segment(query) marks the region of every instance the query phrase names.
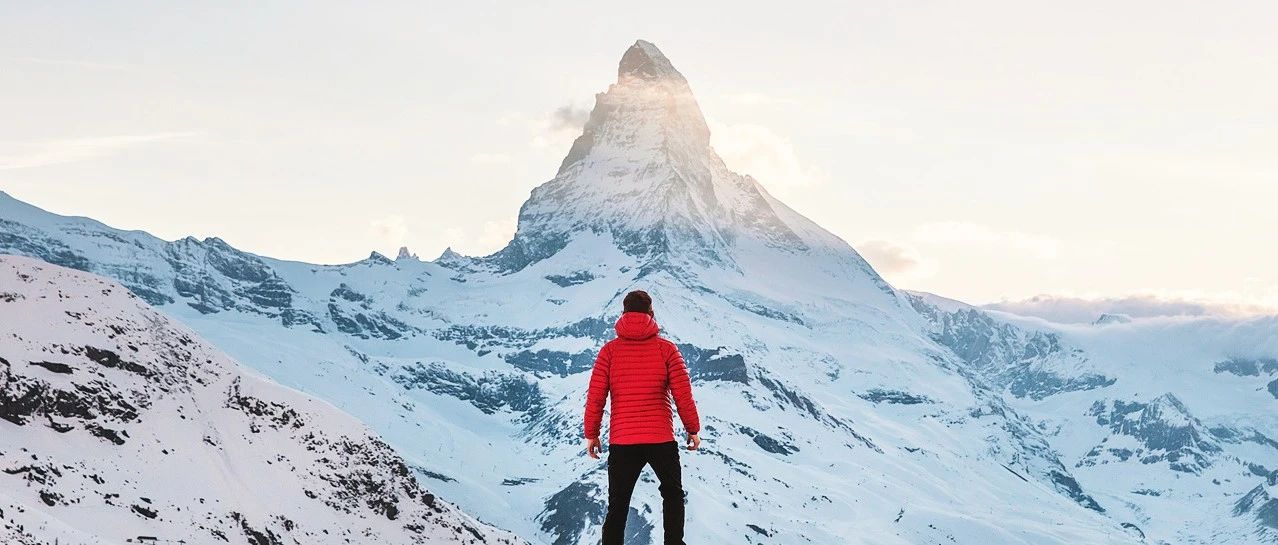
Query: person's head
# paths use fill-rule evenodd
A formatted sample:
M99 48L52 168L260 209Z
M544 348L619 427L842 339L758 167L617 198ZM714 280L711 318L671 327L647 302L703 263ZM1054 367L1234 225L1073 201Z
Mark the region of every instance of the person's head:
M628 293L623 300L623 312L642 312L650 315L654 315L652 307L652 300L648 293L642 290L636 290Z

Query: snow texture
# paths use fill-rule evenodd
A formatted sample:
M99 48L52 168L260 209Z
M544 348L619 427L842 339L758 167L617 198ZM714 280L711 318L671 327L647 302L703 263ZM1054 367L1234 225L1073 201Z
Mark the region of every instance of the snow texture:
M361 424L327 404L275 384L239 366L189 330L151 308L114 281L22 257L0 256L0 370L0 541L7 544L65 543L114 544L147 537L188 543L247 542L253 544L310 543L522 543L510 535L482 524L420 487L405 462Z

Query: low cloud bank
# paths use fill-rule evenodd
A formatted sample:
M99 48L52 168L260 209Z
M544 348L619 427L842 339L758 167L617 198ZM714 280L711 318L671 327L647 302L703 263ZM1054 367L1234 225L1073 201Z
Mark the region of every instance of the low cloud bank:
M1101 298L1088 298L1042 295L1019 301L1006 301L983 305L983 308L1038 318L1057 323L1091 323L1103 314L1120 314L1136 318L1171 317L1206 317L1241 318L1268 315L1278 315L1278 309L1257 305L1187 300L1147 295Z

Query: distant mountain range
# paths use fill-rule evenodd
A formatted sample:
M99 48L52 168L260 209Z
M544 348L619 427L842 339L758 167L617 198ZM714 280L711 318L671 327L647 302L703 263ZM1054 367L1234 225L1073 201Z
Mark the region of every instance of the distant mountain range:
M420 481L471 514L537 544L596 544L606 496L606 466L582 455L581 416L587 377L596 349L608 339L624 293L637 287L652 292L664 334L679 344L690 366L704 424L704 451L684 454L690 543L1200 543L1278 543L1278 319L1103 319L1099 325L1059 325L891 287L850 245L780 202L753 178L730 172L709 144L709 132L688 82L655 46L641 40L623 54L616 82L598 96L589 120L553 179L536 188L520 210L518 231L508 246L490 256L443 255L425 262L406 251L343 265L313 265L248 254L216 238L165 241L141 232L116 230L90 219L56 216L0 193L0 250L108 277L256 371L347 412L380 434ZM658 543L660 498L649 484L636 493L627 543ZM10 377L57 372L10 357L12 340L0 345ZM44 521L70 521L80 506L32 503ZM22 448L45 443L11 421L0 423L6 437L21 430ZM266 526L270 511L240 507L254 529ZM32 267L31 261L5 261L12 268Z

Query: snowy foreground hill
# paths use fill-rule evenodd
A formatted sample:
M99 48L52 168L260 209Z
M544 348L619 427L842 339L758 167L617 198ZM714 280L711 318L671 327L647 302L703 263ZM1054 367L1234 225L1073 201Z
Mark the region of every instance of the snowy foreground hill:
M328 405L272 383L242 368L111 280L22 257L0 256L0 434L0 542L7 544L115 544L150 536L164 542L277 544L288 543L523 543L509 535L485 526L421 488L402 460L362 425Z
M169 241L85 219L52 214L0 194L0 249L115 278L139 297L184 322L227 353L275 380L326 400L374 428L440 496L482 519L540 544L596 544L605 498L606 466L582 455L581 416L589 366L618 314L621 295L638 287L654 294L658 323L686 354L703 418L703 452L683 454L689 498L688 543L956 543L961 544L1274 543L1278 531L1278 347L1276 321L1110 323L1074 329L981 310L931 295L904 292L889 285L848 244L773 198L755 179L729 171L709 144L709 132L687 81L652 44L639 41L622 56L616 83L597 96L594 111L553 179L536 188L520 210L518 231L508 247L490 256L468 257L449 251L432 261L376 255L347 265L314 265L251 255L216 238ZM659 498L649 477L634 501L628 543L659 543Z

